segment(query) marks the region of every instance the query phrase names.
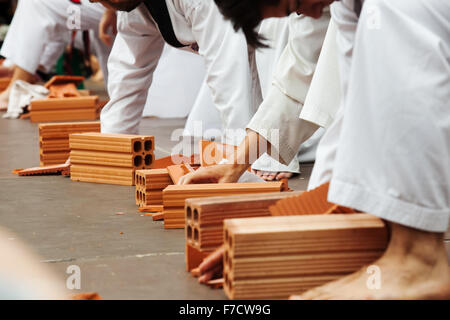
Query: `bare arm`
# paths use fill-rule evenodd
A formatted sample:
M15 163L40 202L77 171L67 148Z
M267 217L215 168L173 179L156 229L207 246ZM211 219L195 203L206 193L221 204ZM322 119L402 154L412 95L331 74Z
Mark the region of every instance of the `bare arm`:
M117 33L117 23L116 10L112 9L106 9L99 24L99 36L102 42L109 46L112 46L114 39L114 37ZM109 33L109 30L111 30L111 33Z

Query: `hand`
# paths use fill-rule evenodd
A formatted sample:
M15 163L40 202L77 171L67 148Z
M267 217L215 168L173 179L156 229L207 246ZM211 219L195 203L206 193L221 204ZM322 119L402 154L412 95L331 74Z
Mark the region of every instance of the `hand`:
M197 280L201 283L206 283L210 280L214 278L218 278L222 276L223 272L223 258L225 249L223 245L212 253L204 259L204 260L199 266L200 276Z
M197 171L190 173L184 176L178 181L178 185L192 184L211 183L233 183L237 182L242 174L244 173L248 166L246 165L224 164L219 165L204 167L199 168Z
M112 46L114 39L114 37L117 33L117 19L115 10L107 9L104 13L99 24L99 37L103 43L104 43L109 46ZM112 35L108 33L109 29L111 29Z

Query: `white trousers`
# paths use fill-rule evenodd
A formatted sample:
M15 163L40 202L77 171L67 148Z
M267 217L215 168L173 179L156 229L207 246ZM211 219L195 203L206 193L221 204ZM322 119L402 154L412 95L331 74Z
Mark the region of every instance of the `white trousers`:
M337 145L330 177L329 201L370 213L392 222L431 232L446 232L450 217L450 9L450 3L438 0L365 0L359 20L353 12L353 0L335 4L332 12L340 31L340 56L342 64L348 68L348 76L343 82L344 94L342 115L332 127L337 135ZM329 143L327 135L321 140L325 144Z
M99 23L105 9L101 4L85 1L80 5L76 5L67 0L20 0L0 53L15 64L33 75L41 65L46 73L52 68L63 51L70 38L70 34L67 22L72 20L75 24L68 24L78 30L93 30L97 36ZM107 76L106 64L109 53L109 48L97 39L92 39L92 47L97 55L103 72Z

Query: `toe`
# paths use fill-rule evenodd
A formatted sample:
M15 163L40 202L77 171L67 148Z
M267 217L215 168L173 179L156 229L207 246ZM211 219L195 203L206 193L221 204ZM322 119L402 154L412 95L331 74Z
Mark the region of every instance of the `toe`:
M275 178L277 174L278 173L269 173L268 176L267 180L269 181L273 181Z
M287 178L289 179L290 178L293 176L293 173L289 172L281 172L277 174L276 179L277 180L281 180Z

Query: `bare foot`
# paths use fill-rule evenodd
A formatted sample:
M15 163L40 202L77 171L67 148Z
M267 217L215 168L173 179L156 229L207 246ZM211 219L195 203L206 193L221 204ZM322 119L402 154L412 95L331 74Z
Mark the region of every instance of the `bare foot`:
M268 171L252 170L252 172L261 178L267 181L280 180L287 178L287 179L291 178L294 174L295 173L289 172L274 172Z
M291 296L291 299L318 299L322 300L331 299L414 299L450 299L450 270L443 241L443 234L425 232L395 224L391 224L391 239L388 247L384 255L370 266L365 267L350 275L308 291L298 296Z

